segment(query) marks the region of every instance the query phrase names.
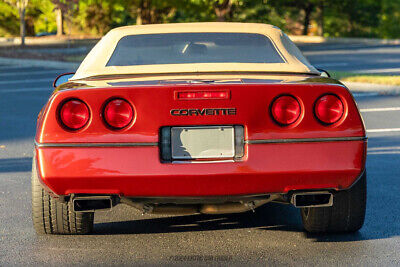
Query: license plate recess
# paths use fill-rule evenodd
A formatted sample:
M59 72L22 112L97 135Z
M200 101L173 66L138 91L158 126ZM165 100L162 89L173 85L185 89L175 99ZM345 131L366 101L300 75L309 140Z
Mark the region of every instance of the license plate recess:
M164 127L161 130L161 156L163 161L185 160L224 159L237 159L243 157L244 151L244 133L243 126L186 126Z

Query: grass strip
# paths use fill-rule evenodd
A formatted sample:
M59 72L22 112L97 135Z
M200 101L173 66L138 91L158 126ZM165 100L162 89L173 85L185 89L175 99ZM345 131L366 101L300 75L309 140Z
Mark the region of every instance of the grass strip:
M350 82L371 83L376 84L389 85L400 86L400 75L386 75L370 74L354 73L338 71L329 71L329 72L334 79L337 79L344 82Z

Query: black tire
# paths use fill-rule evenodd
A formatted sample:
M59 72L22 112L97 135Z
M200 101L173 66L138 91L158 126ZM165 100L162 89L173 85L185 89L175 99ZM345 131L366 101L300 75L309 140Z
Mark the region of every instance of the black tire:
M50 196L42 187L38 179L37 173L35 156L34 155L32 166L32 176L31 180L32 186L32 217L34 228L38 234L87 234L91 232L93 228L94 218L94 213L85 213L73 212L72 205L70 202L64 203Z
M332 207L306 208L302 208L301 211L302 220L305 230L311 233L324 233L347 232L354 232L359 230L363 225L365 217L366 207L366 195L367 191L366 178L366 171L364 173L357 183L347 190L337 192L334 196Z

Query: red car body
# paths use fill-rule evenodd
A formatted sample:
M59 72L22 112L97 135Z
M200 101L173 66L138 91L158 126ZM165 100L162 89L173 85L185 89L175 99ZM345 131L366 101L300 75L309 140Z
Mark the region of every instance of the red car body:
M164 85L158 81L153 85L107 86L100 88L73 89L74 84L66 84L53 95L39 117L36 139L36 153L41 181L50 191L57 195L82 194L113 194L138 197L149 196L201 196L246 195L276 193L287 193L292 190L334 189L339 190L349 188L363 172L365 167L366 147L365 131L363 123L352 96L344 86L328 78L305 77L301 82L271 83L263 81L235 84L199 84L183 85L178 82ZM162 161L160 157L160 126L189 126L193 125L243 125L245 130L245 153L241 159L230 162L204 162L200 164L176 164ZM58 107L67 99L78 98L85 102L90 110L90 121L84 128L76 132L65 130L58 120ZM102 109L107 101L114 98L123 98L130 102L135 111L134 120L126 129L119 131L109 129L102 118ZM302 105L301 119L293 126L283 127L275 122L270 113L270 106L274 99L281 95L293 95ZM339 122L328 126L321 123L316 117L313 110L317 98L329 93L339 96L345 106L345 113ZM180 100L176 98L176 92L194 91L229 91L230 99L201 100ZM196 115L171 116L171 109L192 109L201 110L206 108L236 108L236 115Z
M274 26L259 24L197 23L193 24L158 25L120 28L110 31L93 49L70 80L58 86L38 117L32 177L32 205L34 226L38 233L89 233L93 227L93 211L101 209L109 209L122 202L148 213L213 214L244 212L273 201L288 203L300 208L305 229L311 232L357 231L363 225L366 206L366 181L365 166L367 146L366 131L357 106L349 90L341 83L323 75L308 62L285 34Z

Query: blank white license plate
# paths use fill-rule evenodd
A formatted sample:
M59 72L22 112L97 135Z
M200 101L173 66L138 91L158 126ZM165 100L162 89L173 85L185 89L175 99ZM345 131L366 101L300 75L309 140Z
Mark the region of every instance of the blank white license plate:
M234 128L230 126L209 126L205 127L171 127L171 135L172 157L174 159L195 159L218 158L231 158L235 156L234 141Z

